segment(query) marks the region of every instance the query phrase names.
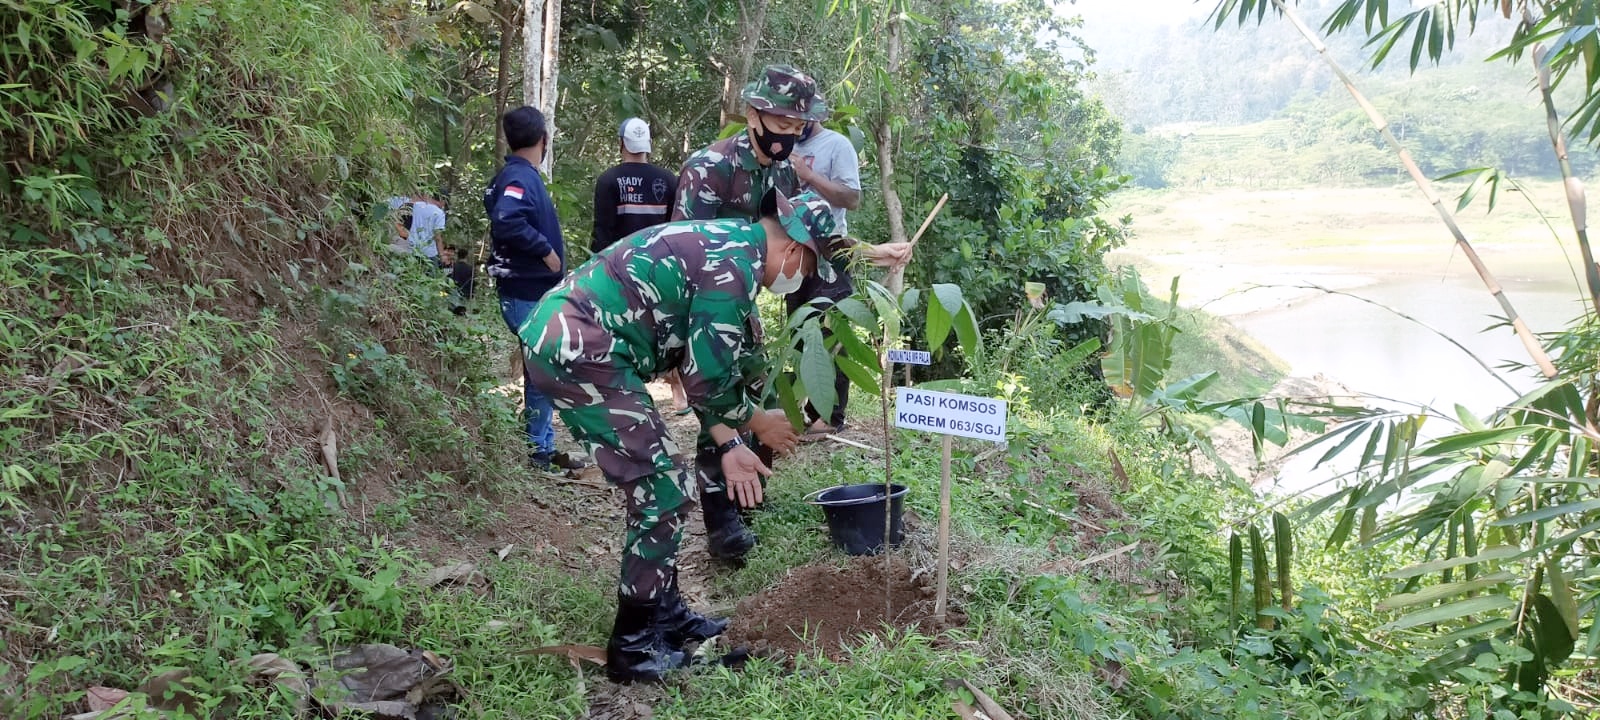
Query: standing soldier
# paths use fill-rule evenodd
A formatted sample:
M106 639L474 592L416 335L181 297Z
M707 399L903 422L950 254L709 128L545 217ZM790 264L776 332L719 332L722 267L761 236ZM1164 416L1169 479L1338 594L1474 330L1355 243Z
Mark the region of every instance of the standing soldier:
M746 330L757 313L755 298L761 285L779 294L794 291L805 277L816 272L832 278L830 264L819 261L819 241L831 235L833 220L826 203L811 194L790 202L770 191L759 207L760 221L726 220L669 223L634 234L603 251L547 295L521 332L531 377L551 399L575 437L584 443L608 480L622 490L627 513L616 617L607 649L608 676L614 681L659 680L663 673L684 664L683 644L721 634L727 623L690 612L678 591L676 553L696 489L675 458L678 450L644 383L668 370L679 370L692 406L715 444L728 489L743 507L762 501L761 477L772 472L740 438L744 430L777 449L791 450L798 438L782 411L763 410L746 389L741 366L751 349Z
M688 157L680 172L673 220L728 218L754 219L765 191L775 188L788 197L797 194L799 182L789 159L807 122L824 117L826 109L817 95L816 83L811 77L788 65L766 66L760 78L746 86L741 97L747 102L745 131L712 144Z
M787 311L791 316L801 307L809 304L820 311L855 293L848 261L850 254L859 255L876 265L888 267L903 264L910 259L910 243L867 244L847 237L847 212L860 206L861 188L857 151L849 139L815 120L808 122L794 151L793 165L803 191L815 191L832 206L837 233L841 236L829 249L836 276L834 281L824 282L815 276L808 278L799 291L785 297ZM816 439L828 433L843 431L851 381L835 366L834 373L835 403L826 419L808 399L804 408L808 424L805 431L807 439ZM823 328L825 339L832 334L831 327Z
M744 89L746 131L714 143L690 156L680 171L673 220L729 218L755 220L764 193L775 189L787 197L797 195L799 182L789 158L807 122L822 118L826 110L818 97L816 83L810 76L789 65L770 65ZM701 488L701 504L707 535L708 553L716 559L739 561L757 542L728 496L716 444L703 426L697 442L696 464ZM751 330L759 333L759 316ZM757 385L765 378L751 377Z

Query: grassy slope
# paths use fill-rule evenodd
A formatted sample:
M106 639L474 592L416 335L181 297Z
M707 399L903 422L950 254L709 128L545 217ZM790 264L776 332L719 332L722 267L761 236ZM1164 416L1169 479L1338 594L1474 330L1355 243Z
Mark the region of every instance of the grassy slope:
M481 718L574 718L612 692L592 668L577 674L565 661L519 653L552 642L602 643L608 625L615 527L609 494L535 480L520 471L516 424L496 361L510 351L487 297L465 323L448 315L438 295L444 283L372 255L384 232L362 205L404 174L355 159L347 181L326 167L362 129L403 125L383 80L405 72L362 15L318 2L212 0L174 15L189 51L214 53L210 85L194 85L193 147L167 148L187 165L147 160L138 175L171 183L103 189L116 210L66 229L35 225L43 240L0 251L3 296L0 538L0 678L20 691L0 699L5 717L55 717L83 710L86 686L136 687L154 672L183 667L195 716L286 717L293 698L250 683L241 661L268 650L313 665L350 642L388 642L431 649L453 660L464 713ZM1081 416L1072 383L1041 374L1032 408L1019 411L1009 452L977 462L982 446L957 446L955 506L961 565L951 584L971 623L947 636L865 644L844 664L802 657L796 670L758 661L742 674L708 670L659 692L641 691L661 717L914 718L949 716L955 696L940 681L966 676L1022 716L1079 718L1230 714L1234 700L1203 671L1166 665L1214 634L1222 551L1219 528L1250 497L1245 489L1190 476L1175 450L1130 424L1094 425ZM779 467L773 510L757 522L764 541L750 565L712 583L724 601L760 590L800 563L833 560L814 510L798 502L806 490L877 475L877 462L859 451L819 447ZM936 440L898 436L896 476L914 487L910 505L921 518L935 518ZM476 561L490 580L488 592L419 588L413 579L444 560ZM237 148L238 139L267 135L230 101L237 88L277 123L274 143ZM339 481L318 465L328 425L339 446ZM239 185L270 188L266 202L231 197ZM926 563L926 519L911 558ZM161 195L199 182L196 196ZM245 73L230 56L257 63ZM273 84L303 89L287 98Z
M290 699L246 688L242 660L266 650L311 663L350 643L375 641L466 648L459 635L476 608L414 588L412 579L430 560L486 558L485 545L583 547L593 534L526 503L511 397L494 391L504 340L486 354L481 338L504 335L491 308L465 323L446 312L443 280L374 255L384 231L367 208L407 176L409 69L392 51L386 21L332 2L221 2L167 5L176 59L163 67L181 111L135 120L113 111L78 116L97 141L63 144L6 166L45 176L71 168L38 195L14 193L9 174L0 202L0 230L10 239L0 253L0 528L0 684L18 690L0 697L0 716L53 717L84 710L84 689L94 684L134 689L155 672L187 669L192 714L282 718ZM572 601L579 582L514 554L506 590L527 600L509 614L534 637L594 597ZM93 32L102 19L46 8L32 18L38 52L55 38ZM120 89L83 83L64 102L113 98ZM552 508L574 499L557 487L539 491ZM329 439L337 443L337 479L323 465ZM49 106L64 117L85 109Z

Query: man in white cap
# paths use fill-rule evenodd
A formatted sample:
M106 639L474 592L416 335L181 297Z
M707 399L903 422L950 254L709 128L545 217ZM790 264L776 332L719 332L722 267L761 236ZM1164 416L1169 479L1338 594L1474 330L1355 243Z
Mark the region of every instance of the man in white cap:
M649 125L641 118L633 117L624 121L619 128L620 147L623 162L607 170L597 180L594 193L594 227L591 251L596 252L633 233L669 221L677 185L676 174L648 163L648 156L651 151L651 139Z
M607 170L597 180L594 193L594 218L591 251L596 253L633 233L670 221L677 185L677 174L648 163L648 156L652 149L649 126L642 118L632 117L624 121L619 128L620 148L623 162ZM666 376L676 407L675 413L682 415L691 412L687 396L674 372Z

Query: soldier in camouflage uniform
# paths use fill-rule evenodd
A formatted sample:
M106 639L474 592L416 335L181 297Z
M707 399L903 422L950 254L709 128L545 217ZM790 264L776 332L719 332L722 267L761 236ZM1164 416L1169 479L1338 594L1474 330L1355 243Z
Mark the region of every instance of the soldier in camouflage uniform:
M760 437L795 432L781 412L762 410L746 389L742 370L759 344L750 342L748 330L757 314L755 299L759 287L791 293L809 273L833 274L828 262L818 262L816 239L832 235L833 221L829 206L816 195L799 196L792 204L773 191L764 201L760 221L728 220L676 222L641 231L605 249L542 299L537 311L520 330L531 375L606 476L625 496L627 520L618 592L618 610L608 650L608 672L615 681L653 680L683 663L682 644L719 634L727 623L690 612L677 591L676 555L684 522L694 503L696 488L676 459L678 451L644 383L669 370L679 370L692 407L720 445L722 471L740 504L753 505L761 500L759 476L771 472L741 440L741 429Z
M759 201L767 190L775 189L789 197L798 194L799 181L789 157L807 122L825 118L827 111L812 78L789 65L766 66L759 78L745 87L742 96L746 103L746 130L698 151L685 162L680 174L673 219L755 218ZM703 517L707 531L708 552L717 559L739 560L754 547L756 540L727 495L715 443L703 427L697 442L696 466L701 488ZM751 362L749 381L755 388L765 383L764 367Z
M742 96L746 103L746 131L716 142L690 156L681 168L672 220L728 218L755 219L758 203L768 189L776 189L788 197L798 194L799 180L789 158L807 122L824 118L828 111L818 94L813 78L788 65L767 66L760 77L745 87Z

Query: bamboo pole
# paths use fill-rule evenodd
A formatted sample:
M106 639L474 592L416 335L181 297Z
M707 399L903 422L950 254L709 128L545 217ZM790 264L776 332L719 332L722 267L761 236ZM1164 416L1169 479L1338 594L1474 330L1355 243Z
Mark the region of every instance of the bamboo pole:
M1558 372L1548 354L1533 335L1527 325L1505 294L1501 285L1482 260L1455 220L1454 216L1434 190L1432 183L1422 172L1408 151L1394 136L1386 119L1366 98L1339 64L1328 52L1326 45L1283 0L1271 0L1273 4L1295 27L1336 75L1387 143L1396 153L1400 161L1426 199L1434 208L1475 271L1497 302L1530 356L1546 378L1555 378Z
M1570 212L1581 253L1592 307L1600 315L1600 274L1587 233L1585 188L1583 182L1573 174L1559 115L1554 104L1550 72L1545 55L1546 49L1542 43L1534 43L1532 50L1532 60L1536 70L1536 77L1546 114L1548 134L1562 174ZM1523 26L1530 34L1537 22L1529 7L1523 5Z
M913 250L920 239L933 222L948 200L950 194L944 193L916 232L908 242ZM891 269L887 275L884 282L885 287L898 297L904 289L904 275L907 265L901 265Z
M1597 266L1587 232L1586 193L1584 183L1573 174L1560 118L1555 106L1550 72L1545 55L1546 49L1542 43L1534 43L1532 50L1532 60L1536 69L1536 77L1546 114L1548 132L1564 181L1565 194L1584 266L1584 273L1590 295L1591 305L1600 316L1600 270ZM1584 421L1586 433L1591 438L1600 435L1600 424L1597 420L1597 410L1600 406L1600 395L1591 391L1590 396L1584 404ZM1522 8L1524 28L1531 32L1538 21L1525 3Z

